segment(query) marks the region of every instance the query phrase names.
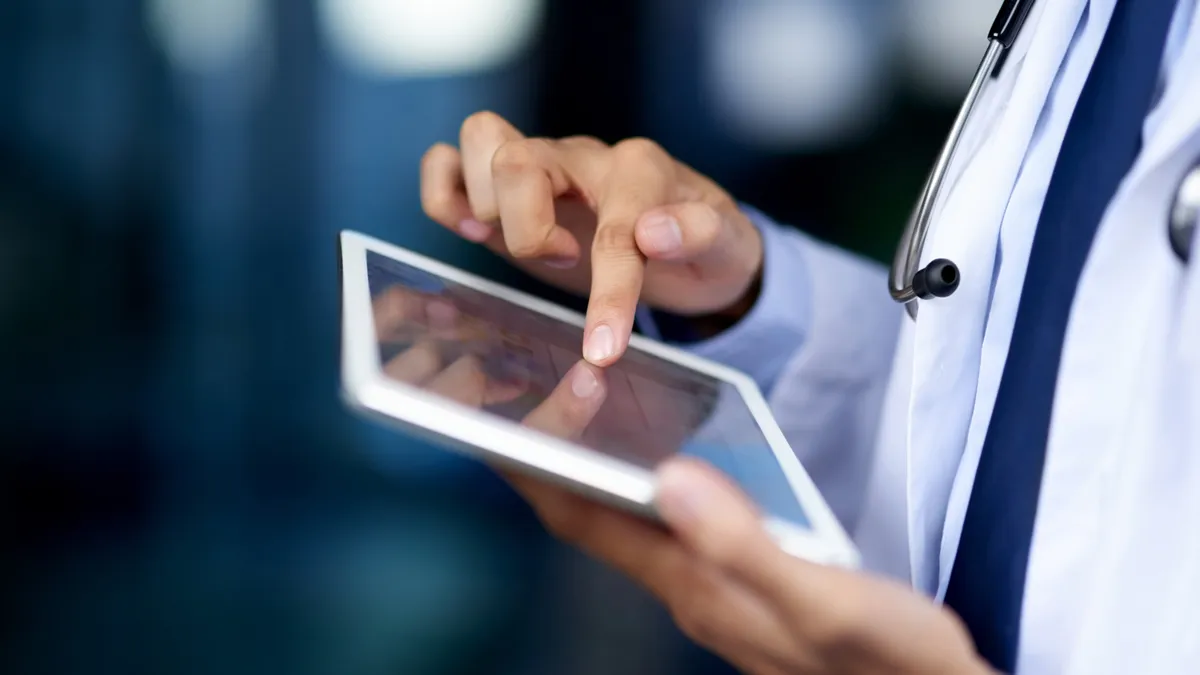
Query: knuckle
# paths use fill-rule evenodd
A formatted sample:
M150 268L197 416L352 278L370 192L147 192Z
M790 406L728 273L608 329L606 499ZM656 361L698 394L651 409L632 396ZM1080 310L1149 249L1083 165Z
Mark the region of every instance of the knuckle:
M716 214L732 212L737 212L741 209L732 196L722 190L718 190L715 194L712 195L703 203Z
M609 292L605 293L595 293L588 300L589 313L593 312L598 318L620 317L633 309L637 299L632 292L627 295L616 293Z
M561 139L560 143L565 146L575 148L592 151L600 151L608 149L608 145L596 137L587 135L576 135Z
M621 317L632 311L637 302L639 289L635 282L629 281L619 281L600 287L593 285L593 289L588 301L588 309L589 315L594 315L599 321L606 318Z
M593 255L615 258L627 257L632 258L640 258L640 253L637 247L633 228L620 225L611 224L599 226L596 231L593 243Z
M665 152L659 144L647 138L641 137L633 137L620 142L615 146L615 150L624 156L639 160L644 159L657 159L665 155Z
M472 114L465 119L460 130L461 137L465 140L477 140L493 137L506 123L504 118L492 111L483 110Z
M539 153L535 141L529 140L507 142L500 146L492 158L492 168L493 174L502 175L518 173L528 170L532 167L536 166Z

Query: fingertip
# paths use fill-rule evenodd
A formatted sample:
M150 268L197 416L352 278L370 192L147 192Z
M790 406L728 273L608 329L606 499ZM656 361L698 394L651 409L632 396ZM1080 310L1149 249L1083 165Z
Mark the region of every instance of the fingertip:
M527 426L561 438L576 438L582 434L603 405L606 395L606 388L602 371L581 360L573 366L555 388L553 392L527 416L524 422Z
M592 365L603 367L611 364L623 353L625 346L625 341L609 322L602 322L593 326L586 335L583 348L583 358Z
M589 400L601 398L605 395L605 387L599 373L594 366L585 361L581 361L571 370L569 383L572 394L582 400Z
M458 226L462 219L469 218L471 213L467 198L460 188L452 183L447 183L446 176L435 176L422 179L421 194L422 210L430 219L442 226L453 231L458 231Z
M715 537L719 538L734 534L743 527L757 527L758 520L753 506L728 479L706 463L694 458L680 456L669 459L658 470L658 488L657 503L665 520L694 544L702 548L709 548L704 542ZM703 523L702 531L695 528Z
M466 239L475 243L482 243L487 241L493 234L493 228L489 225L476 219L470 218L462 220L459 224L458 229L459 234Z
M727 488L718 471L706 462L695 457L684 455L676 455L667 459L658 467L659 480L675 489L687 489L689 485L701 490L723 490Z
M685 532L699 522L703 521L710 509L712 486L695 462L677 458L673 458L664 463L658 471L658 484L656 502L660 513L669 526Z
M694 458L676 457L664 463L659 469L655 504L659 514L675 535L691 552L769 597L781 597L796 593L794 559L779 548L766 531L759 510L729 479L712 467Z

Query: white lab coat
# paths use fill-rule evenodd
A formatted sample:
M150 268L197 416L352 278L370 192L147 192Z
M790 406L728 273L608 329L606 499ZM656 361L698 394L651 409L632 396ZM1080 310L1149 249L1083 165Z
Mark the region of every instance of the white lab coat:
M1200 11L1196 11L1160 106L1147 125L1144 151L1121 187L1100 226L1078 288L1064 343L1026 585L1018 673L1079 675L1200 673L1200 250L1187 268L1172 254L1166 234L1167 213L1181 177L1200 160ZM805 337L768 396L781 426L855 538L870 569L910 580L918 589L939 597L944 593L1007 349L1036 217L1005 220L1010 209L1039 208L1054 162L1026 156L1035 134L1065 134L1065 124L1038 123L1045 105L1074 105L1087 70L1048 101L1063 61L1068 46L1096 51L1114 0L1053 0L1037 3L1001 77L986 93L952 170L949 194L936 216L924 256L956 260L963 272L961 288L949 298L922 303L918 322L901 319L897 340L882 276L849 269L846 254L810 242L801 247L813 299ZM1014 190L1021 170L1045 172L1045 180L1025 180L1034 187ZM828 431L849 428L876 432L859 439Z

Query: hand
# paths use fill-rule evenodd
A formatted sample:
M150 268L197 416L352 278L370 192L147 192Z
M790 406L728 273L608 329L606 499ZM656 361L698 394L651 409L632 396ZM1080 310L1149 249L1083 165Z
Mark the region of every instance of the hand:
M757 513L746 498L715 470L692 459L671 460L660 472L658 507L671 533L532 479L517 477L512 480L553 532L632 577L665 603L684 633L746 672L758 675L812 674L877 674L899 675L982 674L992 672L976 654L967 633L954 615L904 586L852 572L808 563L782 552L766 534Z
M434 145L423 158L421 188L424 211L434 220L471 241L484 244L537 277L574 293L590 293L583 354L590 363L603 366L613 363L626 349L639 297L655 307L690 316L722 314L734 320L749 308L763 258L761 237L730 196L717 185L676 160L652 142L642 139L628 140L611 147L593 138L578 137L563 139L527 138L501 117L487 112L473 115L462 124L459 149L443 144Z
M783 553L763 530L760 516L747 499L716 471L694 460L673 460L661 468L657 504L669 531L526 475L508 472L505 477L529 502L551 531L630 576L662 600L686 634L747 672L758 675L892 673L949 674L990 672L975 654L968 636L953 615L904 587L870 577L807 563ZM403 344L406 348L386 361L385 370L393 377L467 405L479 407L514 399L524 388L489 376L477 354L467 353L449 359L438 347L439 336L452 344L476 330L445 298L427 297L397 286L375 298L374 309L380 344ZM581 360L524 420L526 425L561 438L576 439L587 429L605 401L607 386L603 370Z

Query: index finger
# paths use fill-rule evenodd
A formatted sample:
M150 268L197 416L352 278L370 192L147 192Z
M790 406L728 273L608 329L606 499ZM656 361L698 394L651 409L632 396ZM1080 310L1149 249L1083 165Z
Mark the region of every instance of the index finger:
M556 267L572 267L579 261L580 243L571 232L557 222L556 199L573 190L587 194L597 191L608 152L602 144L582 139L555 141L539 138L509 141L496 150L492 159L491 168L505 246L512 257L522 260L538 260Z
M592 364L606 366L618 359L627 346L642 285L646 260L635 240L635 224L642 214L667 202L673 168L669 156L650 140L631 140L619 144L614 150L614 163L598 205L598 222L592 249L592 285L589 299L583 355Z
M607 393L603 371L582 361L574 366L544 401L525 418L524 424L528 427L568 440L578 438L586 429L602 406Z

